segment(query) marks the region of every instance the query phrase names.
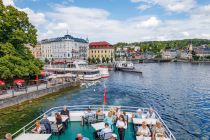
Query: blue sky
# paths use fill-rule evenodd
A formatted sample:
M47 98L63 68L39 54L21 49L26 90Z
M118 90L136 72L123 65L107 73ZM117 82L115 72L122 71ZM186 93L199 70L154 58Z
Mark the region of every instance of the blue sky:
M38 36L39 40L52 37L63 36L67 30L74 36L86 38L87 37L92 41L100 41L105 40L112 43L123 42L145 41L150 40L166 40L192 38L210 38L210 19L210 0L143 0L3 0L6 6L10 4L27 13L31 22L35 25L38 30Z

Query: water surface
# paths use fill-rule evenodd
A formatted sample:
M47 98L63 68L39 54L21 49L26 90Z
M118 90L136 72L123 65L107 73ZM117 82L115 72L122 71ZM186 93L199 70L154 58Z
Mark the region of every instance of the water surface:
M158 112L164 120L168 127L171 129L177 140L197 140L199 139L206 140L210 139L210 65L198 65L175 63L163 63L161 64L138 64L137 67L143 71L143 75L120 72L111 72L111 77L106 81L107 93L107 104L114 105L123 105L147 107L153 106ZM1 119L0 123L3 127L4 131L15 131L16 130L38 115L42 112L54 106L58 106L66 104L68 105L89 104L102 104L103 100L103 84L94 86L88 88L78 89L72 91L68 91L55 96L36 101L30 104L25 105L17 109L10 109L1 113L0 119ZM12 125L13 130L9 127L6 124ZM12 116L9 118L5 116Z

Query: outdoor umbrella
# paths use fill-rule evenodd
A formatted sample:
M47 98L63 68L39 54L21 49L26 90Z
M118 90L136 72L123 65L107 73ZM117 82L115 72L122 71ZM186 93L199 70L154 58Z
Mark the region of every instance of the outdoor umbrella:
M0 84L1 86L6 84L5 83L5 82L0 80Z
M13 81L15 82L13 83L24 83L25 81L26 80L18 79Z

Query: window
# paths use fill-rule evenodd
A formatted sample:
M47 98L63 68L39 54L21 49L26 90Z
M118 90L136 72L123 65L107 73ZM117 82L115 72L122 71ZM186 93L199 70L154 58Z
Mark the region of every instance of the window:
M105 52L106 54L106 49Z

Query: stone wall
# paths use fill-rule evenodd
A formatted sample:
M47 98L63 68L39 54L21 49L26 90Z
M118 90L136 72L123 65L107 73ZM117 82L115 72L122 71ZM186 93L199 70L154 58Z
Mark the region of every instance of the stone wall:
M53 94L60 91L60 90L64 90L63 89L71 87L76 86L79 84L77 83L78 84L74 83L66 83L62 85L57 85L49 88L36 91L25 94L20 95L9 98L8 98L1 100L0 101L0 109L11 106L19 104L25 101L29 101L36 98L42 97L48 95Z

